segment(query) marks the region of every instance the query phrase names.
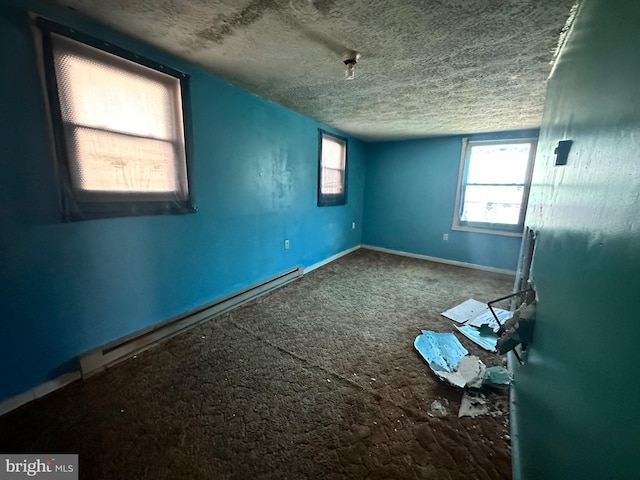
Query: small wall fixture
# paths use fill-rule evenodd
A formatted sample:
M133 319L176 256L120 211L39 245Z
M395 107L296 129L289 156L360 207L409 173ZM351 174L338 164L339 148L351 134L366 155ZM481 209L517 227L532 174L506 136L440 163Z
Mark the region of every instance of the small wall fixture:
M567 164L569 152L572 144L572 140L560 140L554 150L554 166L561 166Z
M346 67L345 74L345 80L351 80L355 79L355 66L357 62L361 55L355 51L351 50L346 50L341 56L342 60Z

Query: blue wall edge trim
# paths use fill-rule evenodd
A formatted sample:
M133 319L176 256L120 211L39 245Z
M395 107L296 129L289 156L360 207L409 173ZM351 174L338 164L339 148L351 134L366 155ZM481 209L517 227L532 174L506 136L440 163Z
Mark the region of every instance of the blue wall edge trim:
M435 257L396 250L386 248L363 244L361 248L397 255L409 257L423 260L446 264L494 273L515 276L516 272L513 270L503 269L453 260Z

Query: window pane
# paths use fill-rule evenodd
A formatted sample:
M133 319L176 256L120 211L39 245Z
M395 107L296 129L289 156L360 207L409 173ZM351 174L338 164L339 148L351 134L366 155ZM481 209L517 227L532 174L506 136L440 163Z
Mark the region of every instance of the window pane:
M326 132L319 130L319 136L320 140L319 149L319 177L318 200L318 206L333 206L346 204L346 170L347 140L339 137L335 137Z
M80 125L159 139L173 139L182 137L182 119L175 117L180 105L179 80L146 67L139 65L60 36L53 34L55 64L62 116L64 121Z
M519 222L524 186L476 186L470 185L465 187L463 208L461 220L467 222L484 222L517 225Z
M340 169L344 169L345 155L343 143L339 141L323 135L322 142L322 168Z
M121 134L79 127L67 126L67 141L70 159L72 183L75 187L85 191L132 193L147 193L178 192L179 197L186 197L186 172L182 168L180 172L176 172L176 163L183 166L185 161L178 162L174 161L174 147L170 142L127 136Z
M71 185L81 193L105 192L117 194L108 198L109 201L125 202L129 200L126 194L170 194L169 199L188 200L188 193L180 85L180 81L176 78L56 34L52 34L54 61L61 115L63 119Z
M467 183L478 184L524 184L526 176L531 143L518 143L516 144L488 145L470 145L471 151L468 164Z
M322 185L321 194L341 194L343 191L343 173L341 169L334 169L324 168L322 171Z

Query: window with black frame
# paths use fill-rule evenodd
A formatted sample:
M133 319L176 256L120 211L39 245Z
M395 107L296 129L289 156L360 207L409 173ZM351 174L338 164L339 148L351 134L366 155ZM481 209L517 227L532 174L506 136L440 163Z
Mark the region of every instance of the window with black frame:
M188 130L185 125L188 83L187 75L58 24L38 19L43 41L43 64L59 173L63 221L123 216L188 213L195 211L188 177Z
M455 214L452 228L456 230L478 231L490 233L518 235L522 234L531 180L536 144L536 138L524 139L476 140L464 139L461 160Z
M318 206L329 206L342 205L346 204L346 176L347 154L347 139L334 135L319 129L319 163L318 186Z

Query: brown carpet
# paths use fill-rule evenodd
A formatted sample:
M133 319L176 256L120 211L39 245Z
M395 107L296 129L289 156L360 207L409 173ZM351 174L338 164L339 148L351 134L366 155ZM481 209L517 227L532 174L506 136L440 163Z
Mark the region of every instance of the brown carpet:
M440 316L440 312L468 298L486 301L511 292L513 278L360 249L232 312L216 318L84 382L78 382L0 418L0 452L80 453L80 477L84 479L349 479L492 479L511 478L508 414L504 397L496 397L502 407L501 415L457 419L461 392L439 381L412 346L421 329L453 331L452 322ZM482 350L458 334L465 347L489 365L501 364L501 358ZM435 399L445 406L449 415L440 418L429 409Z

